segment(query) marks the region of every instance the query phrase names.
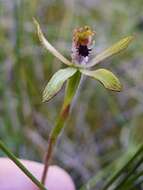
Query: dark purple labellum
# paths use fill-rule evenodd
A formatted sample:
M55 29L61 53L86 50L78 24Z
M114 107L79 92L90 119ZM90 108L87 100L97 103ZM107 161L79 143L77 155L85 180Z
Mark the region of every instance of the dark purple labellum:
M91 50L92 49L90 49L85 45L79 45L79 47L77 49L78 54L84 57L87 57L89 54Z

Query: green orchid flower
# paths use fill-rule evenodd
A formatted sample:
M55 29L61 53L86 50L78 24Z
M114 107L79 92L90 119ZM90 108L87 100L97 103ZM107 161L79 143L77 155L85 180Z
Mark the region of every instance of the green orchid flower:
M91 30L91 28L87 26L80 28L74 29L73 35L71 61L70 61L55 49L48 41L44 36L39 24L34 18L34 22L36 26L39 39L46 49L49 51L63 63L68 67L58 70L52 77L49 81L43 92L43 102L48 101L56 95L62 87L67 80L65 95L62 107L55 124L49 136L48 143L47 151L45 157L45 161L44 168L41 181L44 185L46 178L47 173L53 150L53 149L62 130L69 115L70 111L71 104L80 82L81 75L85 75L90 77L99 81L103 84L105 88L115 91L122 91L122 86L118 78L110 71L106 69L102 68L95 70L91 70L91 66L92 67L109 57L118 53L128 47L129 43L133 40L133 36L129 36L125 38L114 44L114 45L93 57L92 55L93 37L95 34L95 32Z
M63 85L67 80L78 72L79 72L84 75L88 76L101 82L104 86L106 88L110 90L116 91L120 91L122 90L122 86L119 80L112 72L108 70L103 68L95 70L88 70L92 67L106 59L122 51L127 48L130 43L133 39L133 36L129 36L122 39L107 49L106 49L102 52L98 54L93 58L86 64L75 63L72 61L70 61L65 57L57 50L50 44L43 34L39 24L34 18L34 22L37 28L38 36L41 42L48 51L49 51L63 63L68 67L61 69L54 74L48 83L43 93L43 102L48 101L55 96L62 87ZM90 32L87 37L93 36ZM78 32L82 29L79 30L75 32ZM89 28L87 29L91 31ZM83 37L86 38L86 36ZM82 33L83 35L83 30Z

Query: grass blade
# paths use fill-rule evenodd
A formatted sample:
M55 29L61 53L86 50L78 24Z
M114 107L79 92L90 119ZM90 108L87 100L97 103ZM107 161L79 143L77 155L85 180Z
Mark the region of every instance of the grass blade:
M127 169L125 168L129 168L128 167L140 154L141 153L143 152L143 145L139 146L139 147L137 151L131 159L129 159L129 161L118 171L112 176L102 189L103 190L107 190L109 186L111 186L117 179L122 173L123 172Z
M34 183L35 184L41 189L39 190L48 190L42 185L44 184L42 184L33 176L31 172L29 172L29 170L16 158L14 154L9 151L11 150L7 150L9 149L4 145L2 141L0 141L0 148L13 162L24 172L27 177L31 179Z

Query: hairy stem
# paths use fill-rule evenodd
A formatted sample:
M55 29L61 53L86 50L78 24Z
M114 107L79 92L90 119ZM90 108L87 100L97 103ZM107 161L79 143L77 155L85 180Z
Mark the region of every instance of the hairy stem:
M64 101L59 115L57 119L56 125L55 126L52 130L49 137L47 151L45 157L44 168L41 180L42 184L45 184L45 182L48 170L50 163L51 158L53 153L53 150L56 144L58 138L61 133L61 132L64 127L65 122L66 122L70 112L70 109L73 98L76 92L80 81L81 75L79 72L77 72L68 80L66 88Z

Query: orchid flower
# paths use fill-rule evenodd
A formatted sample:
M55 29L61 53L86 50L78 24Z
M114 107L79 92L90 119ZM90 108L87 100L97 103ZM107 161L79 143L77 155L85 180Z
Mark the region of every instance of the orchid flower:
M34 22L37 28L38 35L41 42L48 51L49 51L63 63L67 66L69 67L62 69L61 69L54 74L48 83L43 93L43 101L49 101L52 97L56 95L57 93L62 87L64 83L65 82L78 71L82 74L83 74L99 81L104 85L104 87L110 90L116 91L120 91L122 90L122 86L118 78L110 71L106 69L102 68L95 70L88 70L92 67L111 56L116 54L127 48L129 44L133 39L133 36L129 36L122 39L110 47L98 54L93 58L89 60L90 54L90 52L93 50L89 47L91 46L93 42L92 38L95 33L87 26L75 30L73 36L72 57L72 61L69 60L65 57L57 50L53 47L45 37L42 32L42 31L38 22L34 19Z
M44 185L47 173L50 160L52 155L53 149L69 115L69 112L73 98L77 90L82 74L90 77L99 81L103 84L105 88L115 91L122 91L122 86L118 78L110 71L106 69L102 68L95 70L91 70L91 66L92 67L109 57L120 52L126 48L127 48L129 44L132 40L134 36L129 36L120 40L120 41L116 43L112 46L106 49L102 52L98 54L94 57L92 55L92 47L94 43L93 38L95 32L91 28L87 26L75 29L73 35L71 61L65 57L57 50L53 47L45 37L42 31L38 22L34 18L34 22L36 26L39 39L45 48L49 51L63 63L68 67L58 70L52 77L49 81L43 92L43 102L48 101L55 96L62 87L67 80L67 87L65 92L65 96L63 104L55 125L52 130L49 136L48 146L45 158L45 165L42 176L41 180Z

